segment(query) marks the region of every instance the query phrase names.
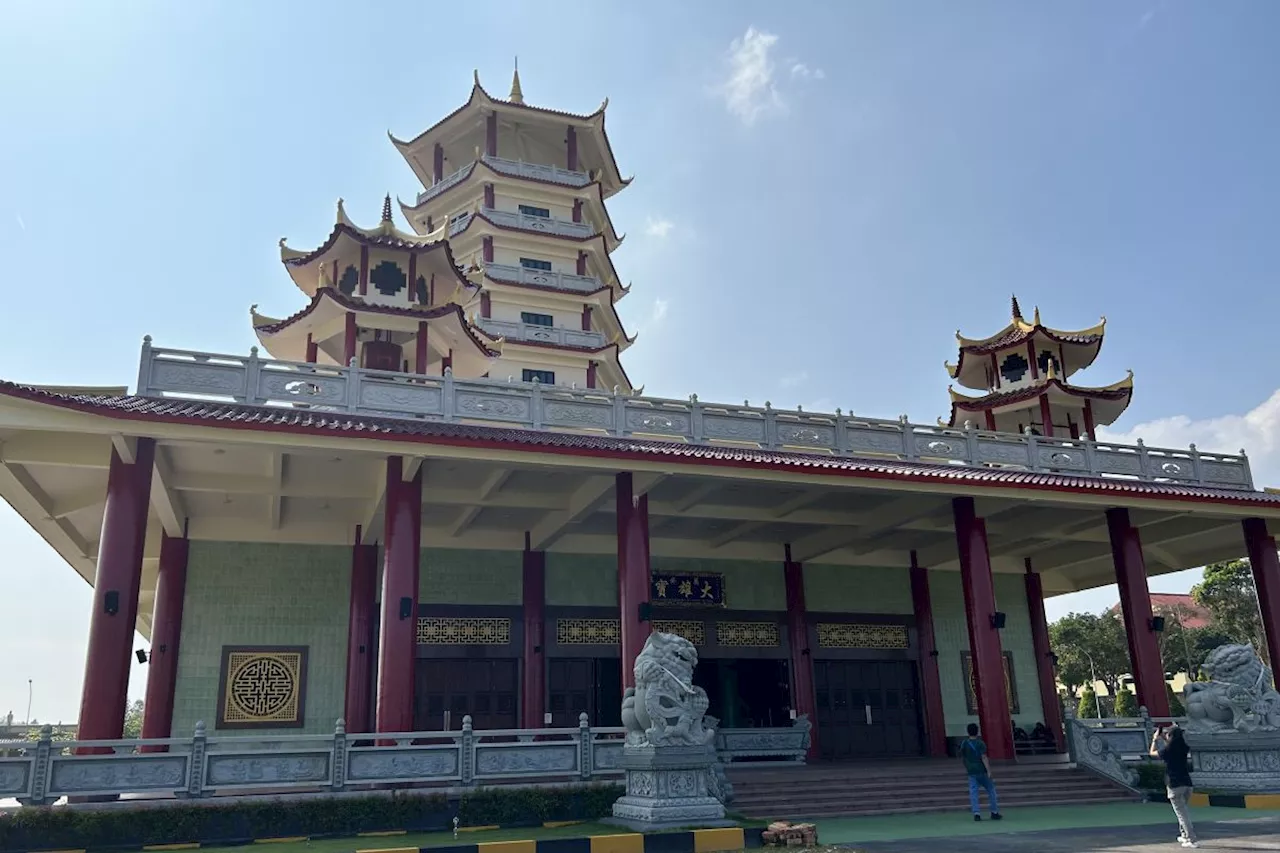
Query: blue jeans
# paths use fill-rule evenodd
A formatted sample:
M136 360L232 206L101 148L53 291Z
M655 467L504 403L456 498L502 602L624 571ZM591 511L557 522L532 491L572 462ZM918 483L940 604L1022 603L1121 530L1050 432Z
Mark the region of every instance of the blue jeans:
M979 776L968 776L970 802L972 813L976 815L980 813L979 796L980 787L986 791L991 813L995 814L999 813L999 809L996 788L990 777L986 774Z

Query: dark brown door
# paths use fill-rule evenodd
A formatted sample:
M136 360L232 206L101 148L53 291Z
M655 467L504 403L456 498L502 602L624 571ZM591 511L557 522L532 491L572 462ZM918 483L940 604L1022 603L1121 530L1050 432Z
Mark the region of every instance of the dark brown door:
M815 661L815 681L820 748L823 758L834 760L857 758L884 758L921 755L922 746L915 669L914 663L903 661Z
M622 689L620 660L616 658L558 658L548 661L548 700L553 728L571 728L579 725L579 714L586 712L591 726L621 726L620 710Z
M474 730L517 728L518 661L513 659L480 660L468 659L418 659L415 683L415 729L422 731L444 731L447 716L449 730L461 730L464 716L471 715Z

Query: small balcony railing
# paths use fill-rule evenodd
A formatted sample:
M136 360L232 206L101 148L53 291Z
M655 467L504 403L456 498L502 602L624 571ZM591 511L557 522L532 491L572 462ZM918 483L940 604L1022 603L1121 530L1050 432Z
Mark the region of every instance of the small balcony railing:
M893 459L984 468L995 468L1255 491L1248 459L1244 454L1217 453L1129 444L946 427L863 417L837 411L833 414L731 404L634 396L593 390L491 379L457 380L450 374L440 377L260 359L254 350L249 357L155 348L147 337L142 348L137 391L140 396L228 400L256 406L308 406L323 410L443 422L477 422L542 431L594 432L617 437L637 436L700 445L719 443L846 458Z
M540 343L588 349L599 349L605 345L605 337L599 332L572 329L482 318L478 321L478 325L489 334L502 337L510 341Z
M596 233L592 225L554 218L499 210L482 206L478 213L498 226L575 238L587 238ZM473 216L469 212L459 214L451 220L448 235L451 238L465 229Z
M529 269L515 265L491 263L485 265L486 275L497 280L532 285L582 293L592 293L602 288L603 284L598 278L543 270Z
M503 174L545 181L569 187L582 187L588 185L592 180L587 172L571 170L553 166L530 163L485 155L480 159L495 170ZM465 180L476 165L472 162L417 194L417 205L422 204Z

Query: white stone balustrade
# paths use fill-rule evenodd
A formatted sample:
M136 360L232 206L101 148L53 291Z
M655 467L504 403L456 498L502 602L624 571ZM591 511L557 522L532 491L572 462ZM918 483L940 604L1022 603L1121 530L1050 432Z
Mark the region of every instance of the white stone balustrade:
M492 263L486 263L485 272L493 279L531 285L585 293L591 293L601 289L604 285L598 278L558 272L530 269L515 265Z
M482 329L491 335L498 336L514 342L542 343L589 349L599 349L605 345L605 337L598 332L481 318L477 322Z
M595 229L588 223L499 210L482 206L480 213L492 222L500 226L575 238L588 238L596 233Z
M584 187L591 183L590 175L586 172L571 170L554 166L530 163L485 155L480 159L498 172L507 175L545 181L571 187ZM476 162L472 162L453 173L443 178L417 195L417 206L422 204L465 180L471 174Z
M854 458L885 459L1179 483L1226 489L1254 490L1246 455L1148 447L1140 442L1134 445L912 424L905 419L889 420L860 417L837 410L834 414L706 402L621 395L601 391L491 379L466 380L261 359L254 349L248 357L155 348L147 337L142 350L137 391L142 396L212 398L262 406L310 406L325 410L451 423L468 422L547 431L584 432L708 445L717 443Z

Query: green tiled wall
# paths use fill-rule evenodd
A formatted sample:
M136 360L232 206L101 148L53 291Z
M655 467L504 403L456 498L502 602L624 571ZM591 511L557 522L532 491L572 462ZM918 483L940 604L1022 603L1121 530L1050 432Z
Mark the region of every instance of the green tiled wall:
M211 736L215 731L222 646L229 645L291 645L308 647L305 728L277 730L282 733L331 733L343 709L346 664L351 552L347 547L191 541L190 546L172 730L175 737L190 736L197 721L204 721ZM269 730L236 733L259 734Z
M965 616L960 572L930 571L929 576L937 646L940 652L939 667L948 736L963 735L968 723L978 721L976 716L967 715L960 651L970 649ZM1002 649L1012 653L1020 711L1014 718L1015 724L1028 730L1043 719L1024 583L1022 575L998 574L994 577L997 607L1007 615L1006 627L1001 633Z
M818 564L805 564L804 569L806 611L814 612L880 614L913 614L909 572L904 568L882 568L858 567Z
M781 563L662 557L651 558L654 572L701 573L719 573L724 577L727 608L741 610L786 610L783 570ZM611 556L559 554L547 554L546 603L551 606L617 607L617 582L616 559Z
M422 550L420 566L419 602L433 604L518 605L522 604L522 553L517 551L490 551L428 548Z

